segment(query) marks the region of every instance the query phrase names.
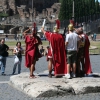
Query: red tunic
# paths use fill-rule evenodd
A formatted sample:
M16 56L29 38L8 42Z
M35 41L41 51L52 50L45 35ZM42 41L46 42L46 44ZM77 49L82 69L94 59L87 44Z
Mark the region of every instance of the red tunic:
M47 54L47 60L48 62L49 58L52 58L52 53L50 48L49 47Z
M85 74L90 74L92 72L90 60L89 55L89 49L90 43L87 35L85 34L84 33L85 37L85 69L84 67L85 71Z
M33 64L34 60L38 60L38 59L40 56L38 49L37 41L37 37L36 39L35 37L30 39L30 36L27 35L25 38L26 47L25 58L25 66L29 68L32 64Z
M45 35L47 39L50 43L50 47L53 59L54 68L55 72L54 71L55 76L59 75L63 75L67 73L66 61L65 46L64 39L62 35L60 34L48 32L46 32Z

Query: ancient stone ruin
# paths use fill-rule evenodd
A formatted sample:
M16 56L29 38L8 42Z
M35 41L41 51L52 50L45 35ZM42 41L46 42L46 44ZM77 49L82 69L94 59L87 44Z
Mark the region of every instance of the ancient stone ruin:
M52 1L46 0L33 0L33 9L32 6L32 0L4 0L0 1L0 13L4 12L5 13L9 15L10 16L6 18L5 17L3 21L1 18L1 25L7 25L5 26L9 25L11 26L12 24L13 28L12 27L9 29L9 33L13 33L12 34L15 32L10 30L14 30L17 27L28 27L32 25L32 22L36 22L39 28L40 27L41 27L44 17L47 21L47 23L51 23L55 22L55 21L58 17L59 9L60 11L60 6L61 4L57 2L60 0L50 0Z
M22 21L28 21L26 20L31 21L32 21L33 18L34 20L46 18L50 21L53 22L58 16L59 11L60 7L60 3L54 3L59 1L57 0L51 0L51 2L50 2L46 0L41 0L41 3L40 0L33 0L34 1L33 5L33 9L32 6L32 0L19 0L20 1L16 0L2 0L4 1L0 1L0 12L4 12L12 15L17 15L15 14L19 15L19 16ZM40 9L40 5L41 7L43 9Z

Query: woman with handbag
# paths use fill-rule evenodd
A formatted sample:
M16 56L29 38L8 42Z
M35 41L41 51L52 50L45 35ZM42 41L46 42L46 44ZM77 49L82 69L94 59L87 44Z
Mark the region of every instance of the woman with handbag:
M14 64L13 68L13 72L12 75L14 75L15 74L17 65L18 65L18 74L20 74L21 70L21 64L22 60L23 48L21 46L21 42L17 42L16 46L13 51L13 52L15 55Z
M0 42L0 56L2 56L2 61L1 59L2 64L1 69L1 75L5 75L5 71L6 63L6 57L8 57L8 52L6 52L10 49L9 48L5 43L5 39L2 38Z

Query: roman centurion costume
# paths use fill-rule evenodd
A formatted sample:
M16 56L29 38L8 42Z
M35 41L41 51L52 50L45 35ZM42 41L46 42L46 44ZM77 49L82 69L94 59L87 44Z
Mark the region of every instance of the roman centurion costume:
M32 38L28 35L25 36L26 49L25 56L25 66L29 68L33 63L33 62L39 60L37 59L41 57L41 54L39 52L38 45L42 43L40 38L36 35L37 31L36 33L36 23L34 23L33 26L33 30L32 31L33 37Z
M53 58L54 73L55 76L59 76L63 75L67 73L66 60L65 48L65 44L64 39L62 35L58 33L59 31L60 25L60 21L58 20L56 20L56 26L54 28L54 32L52 32L46 31L45 34L46 39L50 42L50 47L49 51L50 49L48 56L49 58L49 56Z

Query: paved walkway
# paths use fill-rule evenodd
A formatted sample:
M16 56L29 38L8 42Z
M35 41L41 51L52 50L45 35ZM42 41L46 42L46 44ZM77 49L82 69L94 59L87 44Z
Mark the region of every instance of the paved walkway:
M88 94L76 95L70 95L58 97L58 96L53 97L49 98L34 98L30 97L21 91L18 90L10 85L9 84L9 80L12 72L13 66L13 60L14 60L12 56L8 57L7 61L6 74L8 75L4 76L0 76L0 100L100 100L100 93L92 93ZM90 56L91 60L92 68L94 73L100 73L100 55L92 55ZM40 59L36 64L36 69L35 73L37 73L41 72L45 70L47 70L47 65L46 58L44 57ZM24 67L24 58L23 56L22 67L22 72L29 72L27 68ZM16 73L17 75L17 71L16 69Z

